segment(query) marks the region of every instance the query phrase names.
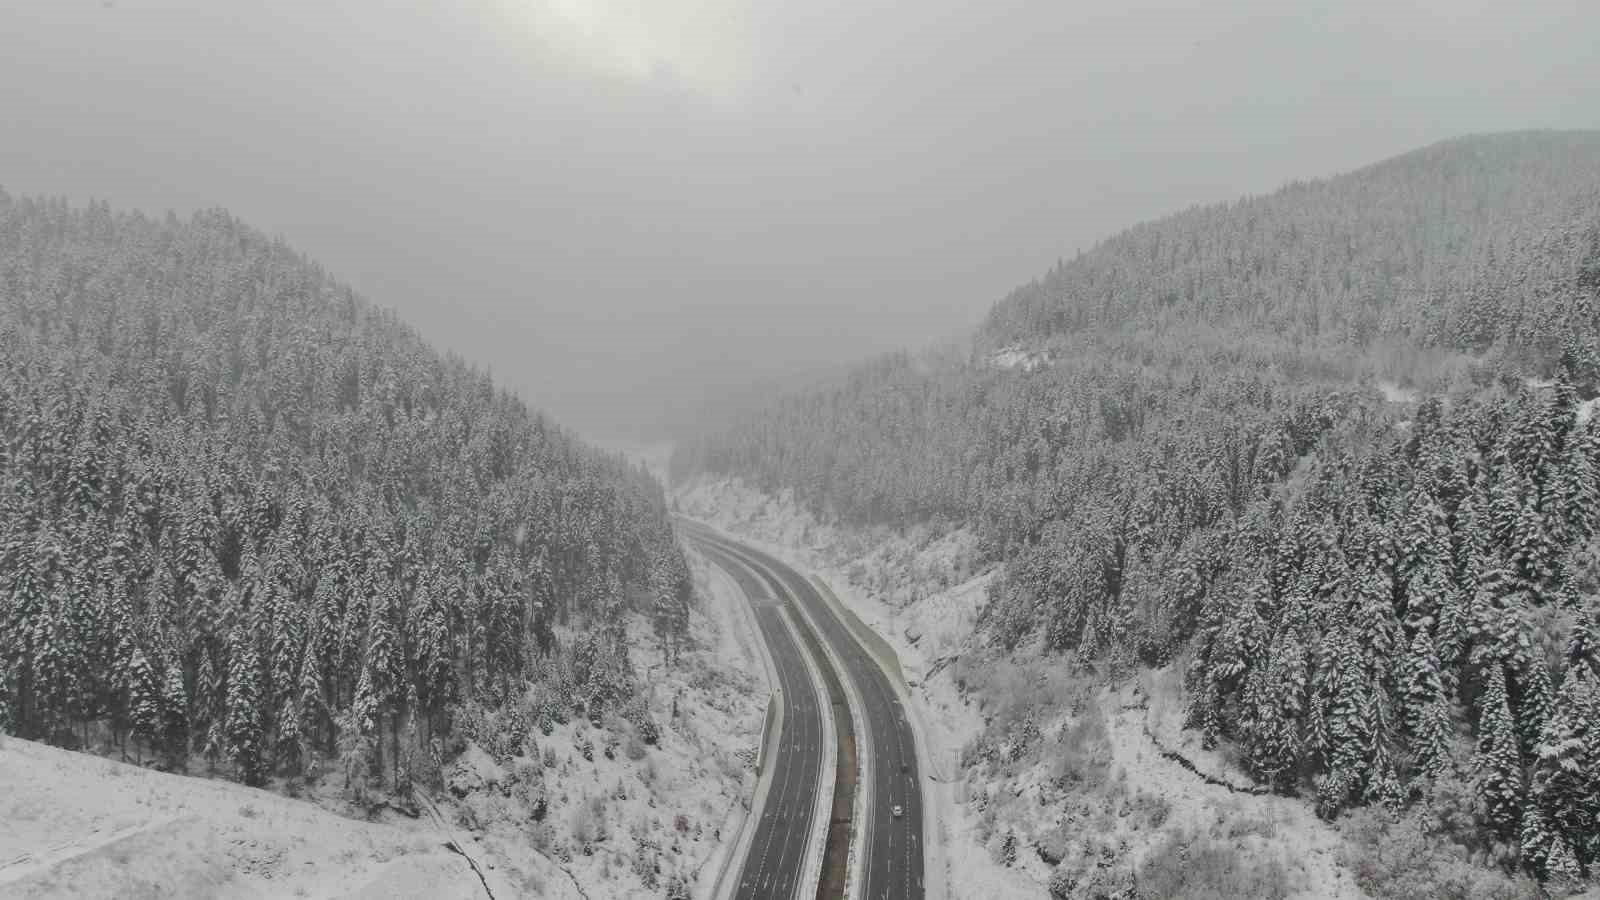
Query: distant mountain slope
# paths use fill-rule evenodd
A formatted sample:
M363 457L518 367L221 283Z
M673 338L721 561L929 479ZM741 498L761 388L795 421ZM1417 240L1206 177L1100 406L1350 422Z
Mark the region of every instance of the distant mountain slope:
M1444 142L1335 178L1293 184L1267 196L1202 207L1129 229L1017 291L993 308L984 325L983 336L994 345L1037 343L1059 335L1096 330L1192 326L1259 331L1296 346L1365 345L1393 335L1424 345L1482 351L1500 338L1531 351L1558 352L1565 332L1591 325L1570 303L1572 266L1594 257L1593 227L1600 202L1600 132L1533 132L1465 138ZM1518 297L1494 290L1516 284Z
M1189 211L1123 232L996 305L965 358L894 356L862 366L841 386L791 397L680 450L676 472L741 476L770 491L787 488L815 510L849 522L903 524L932 519L975 526L990 558L1006 563L979 621L980 644L1053 653L1065 665L1187 662L1192 725L1237 746L1246 769L1273 788L1315 795L1324 815L1373 801L1398 806L1457 774L1474 782L1478 823L1451 839L1547 878L1600 862L1600 574L1592 541L1600 522L1600 427L1579 402L1600 387L1600 132L1503 134L1450 141L1334 179L1290 186L1270 196ZM1041 737L1025 730L989 735L985 751L1016 759Z
M637 715L619 612L633 606L656 615L663 636L681 635L689 584L656 483L620 460L581 445L466 364L433 351L394 317L365 303L301 257L218 211L166 221L0 195L0 728L61 743L153 750L178 767L192 750L230 763L240 779L258 784L272 772L295 773L342 747L347 766L404 788L459 701L500 704L520 696L523 677L546 686L536 716L564 719L576 705Z
M1600 132L1507 134L1448 142L1334 179L1291 186L1268 197L1194 210L1134 228L1065 264L997 304L978 333L970 358L891 356L863 366L841 384L785 398L716 434L685 443L676 469L738 472L771 487L792 487L812 505L857 522L992 515L995 498L1053 466L1066 440L1117 443L1159 409L1194 410L1198 395L1237 390L1259 397L1269 382L1278 395L1314 386L1347 387L1375 378L1441 389L1475 369L1550 374L1569 344L1592 348L1596 313L1589 300L1600 281Z

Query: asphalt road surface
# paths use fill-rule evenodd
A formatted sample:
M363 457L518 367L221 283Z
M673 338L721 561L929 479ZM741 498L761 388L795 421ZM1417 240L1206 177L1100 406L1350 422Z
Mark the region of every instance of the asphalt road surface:
M864 837L865 860L862 897L868 900L906 900L925 896L922 823L923 803L913 736L903 705L886 675L837 618L809 580L770 555L698 529L691 533L703 543L745 559L769 576L793 600L804 605L821 634L841 660L864 703L863 717L870 743L872 774L868 813L871 823ZM891 813L897 805L902 811L898 818Z
M780 601L767 588L767 584L731 553L703 539L697 543L709 561L729 574L738 584L752 606L755 618L777 669L778 687L784 699L784 717L776 752L765 762L773 771L771 787L739 877L736 899L797 898L802 890L801 878L819 793L819 773L824 752L821 716L823 710L803 652L782 617Z

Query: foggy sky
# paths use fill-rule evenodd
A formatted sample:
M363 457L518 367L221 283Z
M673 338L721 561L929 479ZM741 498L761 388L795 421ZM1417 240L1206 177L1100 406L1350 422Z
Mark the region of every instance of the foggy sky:
M465 0L459 3L7 0L0 4L0 187L158 213L221 206L317 259L338 276L578 429L600 437L655 427L726 388L957 335L1010 289L1125 226L1190 205L1267 191L1292 178L1332 174L1464 132L1600 126L1600 14L1592 0L1516 3L1434 0L1335 3L806 0L786 3L727 0Z

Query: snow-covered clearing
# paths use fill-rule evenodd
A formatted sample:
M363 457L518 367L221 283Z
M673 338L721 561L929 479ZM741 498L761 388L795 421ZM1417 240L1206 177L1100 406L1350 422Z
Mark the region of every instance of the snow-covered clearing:
M843 602L891 642L900 659L931 751L934 783L925 785L947 846L944 875L951 898L1044 897L1052 875L1080 864L1088 874L1072 891L1113 890L1112 874L1134 870L1177 831L1233 849L1250 864L1282 864L1291 896L1339 898L1362 896L1338 858L1346 842L1302 800L1237 793L1215 786L1161 752L1177 751L1207 773L1243 787L1251 782L1216 753L1200 750L1197 736L1182 729L1183 679L1166 669L1117 685L1069 683L1063 675L1049 681L1050 663L1022 654L1012 661L987 655L971 638L994 571L978 569L975 537L962 529L940 534L921 527L904 533L880 529L869 532L821 523L786 496L773 498L735 481L700 479L680 487L673 497L678 509L825 578ZM972 751L996 745L995 724L1013 711L1032 717L1036 740L1016 758L991 764ZM1010 703L1030 685L1042 685L1038 704ZM1006 835L1014 835L1018 849L1010 865L1002 863ZM1083 703L1066 702L1069 686ZM973 754L963 769L963 751Z
M137 898L228 897L399 897L484 898L484 885L462 857L444 848L447 839L426 820L394 816L381 822L354 821L298 800L228 782L165 774L107 759L8 737L0 748L0 895L11 897ZM515 885L493 870L485 874L497 896L518 896Z
M1036 368L1050 365L1053 361L1049 350L1029 350L1013 345L995 351L990 357L990 363L997 368L1008 369L1020 368L1026 372L1030 372Z
M1416 402L1419 396L1419 391L1404 387L1395 382L1381 379L1377 384L1377 388L1386 401L1392 403L1407 404Z

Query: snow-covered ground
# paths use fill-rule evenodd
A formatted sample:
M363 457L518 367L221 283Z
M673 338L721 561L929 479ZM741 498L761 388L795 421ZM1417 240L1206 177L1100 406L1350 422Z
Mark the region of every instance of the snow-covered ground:
M1249 785L1251 780L1234 770L1219 752L1203 750L1198 733L1183 729L1182 674L1169 667L1144 673L1140 680L1100 694L1108 714L1113 766L1125 774L1127 782L1163 800L1172 809L1167 822L1198 832L1216 831L1231 836L1253 855L1279 858L1289 870L1301 896L1308 898L1357 898L1363 895L1339 862L1339 855L1347 849L1343 836L1317 817L1307 802L1293 798L1239 794L1200 779L1159 751L1175 751L1195 763L1199 769L1236 785Z
M354 821L301 801L229 782L165 774L129 764L12 738L0 740L0 896L97 898L268 897L403 897L472 898L485 896L484 886L463 857L444 848L449 837L426 818L412 820L397 816L378 822ZM484 872L496 896L519 896L520 885L506 878L504 870Z
M973 642L973 629L995 571L978 568L975 538L968 532L856 530L819 522L787 497L770 497L735 481L699 479L678 487L673 500L682 514L701 519L826 579L840 599L895 646L927 738L936 785L929 785L946 846L945 873L950 898L1044 897L1059 860L1086 865L1091 876L1136 868L1176 832L1232 849L1249 865L1282 865L1291 896L1339 898L1362 896L1338 861L1345 840L1300 800L1237 793L1212 785L1160 752L1178 751L1205 771L1244 786L1250 782L1219 755L1199 749L1196 736L1182 729L1182 678L1164 670L1118 685L1072 682L1049 660L998 657ZM962 768L962 753L995 746L996 732L985 726L1017 711L1012 698L1038 685L1042 700L1017 714L1033 716L1039 736L1029 752L997 766L973 758ZM1019 849L1007 865L1002 843L1013 834ZM1071 690L1083 703L1065 702ZM1091 888L1080 880L1076 892Z

